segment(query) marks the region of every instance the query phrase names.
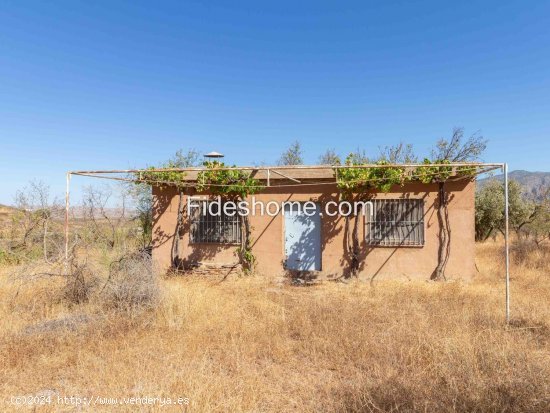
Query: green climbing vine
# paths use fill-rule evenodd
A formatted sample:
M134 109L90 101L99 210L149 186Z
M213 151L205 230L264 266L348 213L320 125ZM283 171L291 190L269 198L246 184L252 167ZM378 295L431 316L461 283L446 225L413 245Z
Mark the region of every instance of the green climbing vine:
M159 171L158 169L180 168L182 166L170 160L159 168L155 167L149 167L145 170L134 174L134 179L138 185L150 185L159 187L161 191L170 186L176 188L179 196L176 223L172 240L171 253L171 264L172 270L181 270L183 266L183 262L180 249L180 240L182 236L183 224L183 212L184 204L183 202L186 185L185 178L187 174L182 171ZM150 206L150 216L152 213L153 205ZM152 224L152 215L151 217L151 226Z
M197 190L200 192L208 192L214 195L219 195L225 199L234 201L243 200L248 196L256 193L262 190L263 186L260 181L252 177L250 172L241 170L233 169L227 170L227 165L219 161L207 161L202 164L206 169L199 172L197 179Z
M405 168L397 166L393 167L338 168L336 165L335 169L337 178L337 185L346 200L351 200L356 194L360 194L370 189L375 189L384 192L389 192L392 186L397 185L402 185L407 181L408 177L405 172ZM358 161L358 157L354 154L350 154L346 159L345 166L359 166L365 164ZM379 160L375 165L390 165L386 160Z
M430 278L436 281L445 279L445 270L450 256L451 234L450 224L448 211L449 195L446 189L446 183L453 175L453 168L451 165L447 166L433 166L433 164L452 164L448 159L435 159L433 162L428 159L424 159L423 164L428 166L417 168L417 175L420 181L426 184L433 183L437 184L438 188L437 216L439 224L439 232L438 263ZM465 178L474 176L477 168L465 165L454 168L454 175Z
M238 204L240 201L244 201L249 196L261 191L264 187L260 181L252 177L250 172L236 169L226 170L226 166L223 162L215 161L206 161L203 164L206 169L199 172L197 179L197 192L205 192L213 196L220 196L223 200L232 201ZM253 271L255 265L256 259L252 251L251 227L248 214L243 213L239 213L241 220L241 243L237 251L241 265L245 271L249 272Z
M337 185L342 199L346 201L361 200L368 200L372 198L371 190L389 192L394 185L403 185L408 182L419 181L426 184L433 183L438 183L438 219L440 225L438 263L430 279L439 280L445 278L445 268L449 257L450 247L450 229L448 213L448 203L449 199L445 186L446 181L454 175L466 178L475 176L477 170L475 166L462 166L454 168L450 161L437 159L433 161L425 158L422 165L411 168L402 167L398 165L394 166L355 168L342 168L334 167ZM345 248L350 262L350 273L355 276L359 268L359 246L358 231L359 216L346 216L346 244ZM356 155L351 154L346 158L345 165L350 166L359 166L365 164L363 159L359 163ZM390 164L385 160L381 160L375 163L381 166ZM352 231L349 227L352 218L354 223ZM441 166L447 164L450 166Z
M341 199L345 201L370 200L372 197L370 190L376 190L384 192L389 192L393 185L402 185L407 181L408 177L403 167L388 167L383 165L390 165L386 160L381 160L375 163L382 167L348 168L341 168L335 167L336 182L341 195ZM356 275L360 265L359 258L360 249L359 244L359 226L360 218L354 214L350 214L345 217L345 223L346 245L344 247L350 263L350 271L351 275ZM345 159L345 166L359 166L364 164L364 158L352 153ZM353 221L353 226L350 230L350 226Z
M175 186L179 188L183 188L186 186L184 178L185 178L187 174L181 171L158 171L158 168L150 167L145 170L134 174L137 181L152 184L158 183L158 186L162 187L167 186ZM169 163L162 167L162 169L177 168Z

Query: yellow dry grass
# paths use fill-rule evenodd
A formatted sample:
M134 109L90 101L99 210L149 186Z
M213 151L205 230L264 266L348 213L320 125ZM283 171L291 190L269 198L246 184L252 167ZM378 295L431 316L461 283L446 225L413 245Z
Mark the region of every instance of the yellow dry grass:
M14 298L15 286L2 277L0 288L0 411L29 410L10 403L12 395L52 395L52 405L40 406L35 411L192 411L205 412L364 411L491 412L519 411L550 412L550 264L538 269L515 265L512 270L512 326L504 326L504 290L501 245L490 242L478 246L477 263L480 272L472 283L380 282L374 285L358 281L309 287L277 286L258 276L218 282L177 278L163 280L164 299L156 312L130 316L104 311L94 303L72 308L51 302L49 286L43 283L23 290ZM129 405L79 407L57 404L57 396L120 398L134 396L189 398L189 406ZM29 326L76 314L86 314L87 319L72 329L29 330Z

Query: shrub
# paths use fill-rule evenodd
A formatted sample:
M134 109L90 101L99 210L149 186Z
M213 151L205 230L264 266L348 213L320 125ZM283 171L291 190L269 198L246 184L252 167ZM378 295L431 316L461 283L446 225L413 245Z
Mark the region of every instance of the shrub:
M110 265L109 277L102 291L102 299L104 304L109 308L126 311L154 309L160 301L161 293L157 276L154 270L152 260L150 256L147 252L140 252L125 255Z
M96 290L99 284L99 279L95 272L89 267L87 263L77 263L76 260L71 260L68 265L69 269L66 273L61 275L65 278L65 284L62 290L62 299L70 304L81 304L89 301L92 295Z
M550 248L546 245L539 245L531 238L522 238L518 239L510 245L510 255L514 263L519 266L524 266L527 268L543 269L548 264L550 256Z

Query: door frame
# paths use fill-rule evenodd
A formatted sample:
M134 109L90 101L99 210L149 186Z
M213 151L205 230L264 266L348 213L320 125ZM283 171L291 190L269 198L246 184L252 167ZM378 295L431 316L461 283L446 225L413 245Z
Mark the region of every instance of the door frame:
M286 221L284 208L281 209L282 217L281 222L282 220L282 244L283 268L288 271L305 272L319 272L323 270L323 249L322 245L323 239L323 219L324 217L323 212L322 203L317 200L308 199L306 200L292 200L288 199L287 202L298 202L301 204L308 202L312 202L319 206L319 244L320 264L318 270L299 270L291 269L287 268L286 241Z

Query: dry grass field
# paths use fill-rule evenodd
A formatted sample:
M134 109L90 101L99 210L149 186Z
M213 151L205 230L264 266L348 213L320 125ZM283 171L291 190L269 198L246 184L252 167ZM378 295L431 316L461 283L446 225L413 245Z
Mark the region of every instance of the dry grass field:
M492 241L478 246L477 263L480 272L472 283L379 282L374 285L357 281L301 287L275 285L258 275L220 282L177 277L161 280L162 300L154 311L112 311L95 301L73 307L52 298L52 280L37 282L17 290L4 268L0 284L0 411L62 412L67 411L127 411L270 412L303 411L382 412L386 411L467 412L550 412L550 262L537 251L528 252L526 261L512 266L512 326L504 326L504 290L501 245ZM80 406L57 404L58 396L117 398L136 396L189 398L189 406L131 405L127 404ZM11 396L51 396L52 405L17 407Z
M11 217L13 214L15 210L15 208L8 206L0 204L0 224L4 224L10 221Z

